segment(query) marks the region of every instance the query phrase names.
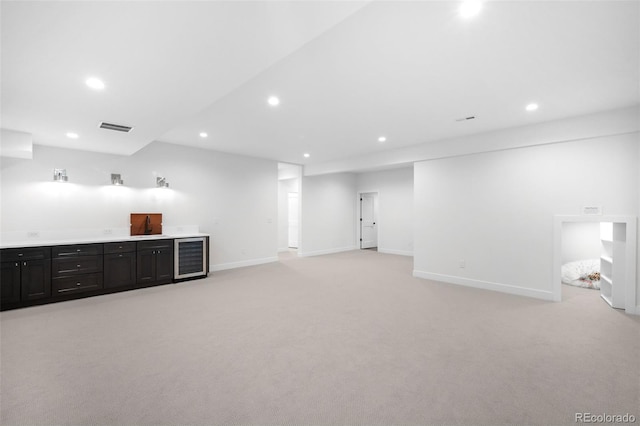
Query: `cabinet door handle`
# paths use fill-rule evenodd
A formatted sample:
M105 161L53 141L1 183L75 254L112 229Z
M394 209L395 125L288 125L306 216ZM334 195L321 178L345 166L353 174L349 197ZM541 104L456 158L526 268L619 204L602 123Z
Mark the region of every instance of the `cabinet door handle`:
M82 284L79 282L77 282L76 285L79 286Z
M158 250L158 254L162 253L160 252L162 251Z
M23 266L27 266L27 262L23 262Z
M17 261L15 264L16 267L19 267L19 263Z
M118 257L123 257L123 255L121 254L119 254Z
M77 264L77 268L80 268L82 266L79 264Z

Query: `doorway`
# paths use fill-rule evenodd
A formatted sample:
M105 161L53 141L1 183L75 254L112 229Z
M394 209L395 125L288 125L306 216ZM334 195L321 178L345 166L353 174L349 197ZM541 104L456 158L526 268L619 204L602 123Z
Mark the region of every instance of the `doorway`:
M297 255L297 250L300 244L301 234L301 187L302 167L299 165L283 163L278 163L278 223L277 236L278 252L281 253Z
M288 192L288 197L288 248L298 249L299 224L299 197L297 192Z
M628 216L554 216L554 239L553 282L552 289L554 301L562 301L562 295L563 265L566 260L566 246L571 244L568 240L563 242L563 236L567 240L567 229L577 228L581 224L587 225L591 224L596 225L599 231L596 236L599 249L598 258L600 269L600 295L610 306L625 310L628 313L635 313L636 305L636 218ZM611 264L615 258L616 270L611 270ZM617 289L612 294L612 283ZM615 302L612 298L615 293ZM585 226L585 230L590 228Z
M376 192L359 193L360 216L359 220L360 224L360 249L377 249L378 245L378 193Z

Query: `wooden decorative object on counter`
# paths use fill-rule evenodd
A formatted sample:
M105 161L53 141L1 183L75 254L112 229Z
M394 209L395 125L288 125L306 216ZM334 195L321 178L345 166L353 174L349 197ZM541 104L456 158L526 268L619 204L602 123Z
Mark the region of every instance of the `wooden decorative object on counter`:
M130 218L130 222L131 226L130 235L134 236L137 235L162 235L162 213L131 213Z

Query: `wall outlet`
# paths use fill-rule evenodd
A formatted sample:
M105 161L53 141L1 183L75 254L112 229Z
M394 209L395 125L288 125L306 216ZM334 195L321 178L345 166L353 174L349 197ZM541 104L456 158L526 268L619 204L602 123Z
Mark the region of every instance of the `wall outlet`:
M106 235L111 235L113 234L113 230L110 228L107 228L103 229L103 234Z
M30 238L39 238L40 235L38 231L30 231L28 232L27 233L27 237Z
M466 267L466 263L465 260L460 260L459 263L459 268L464 269Z

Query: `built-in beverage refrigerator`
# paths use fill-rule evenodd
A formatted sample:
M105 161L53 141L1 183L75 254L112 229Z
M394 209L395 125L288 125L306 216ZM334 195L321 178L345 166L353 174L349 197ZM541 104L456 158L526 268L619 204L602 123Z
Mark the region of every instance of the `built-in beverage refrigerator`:
M208 273L208 244L207 237L191 237L187 238L178 238L174 240L174 248L175 252L174 257L175 261L174 268L174 278L178 280L206 276Z

